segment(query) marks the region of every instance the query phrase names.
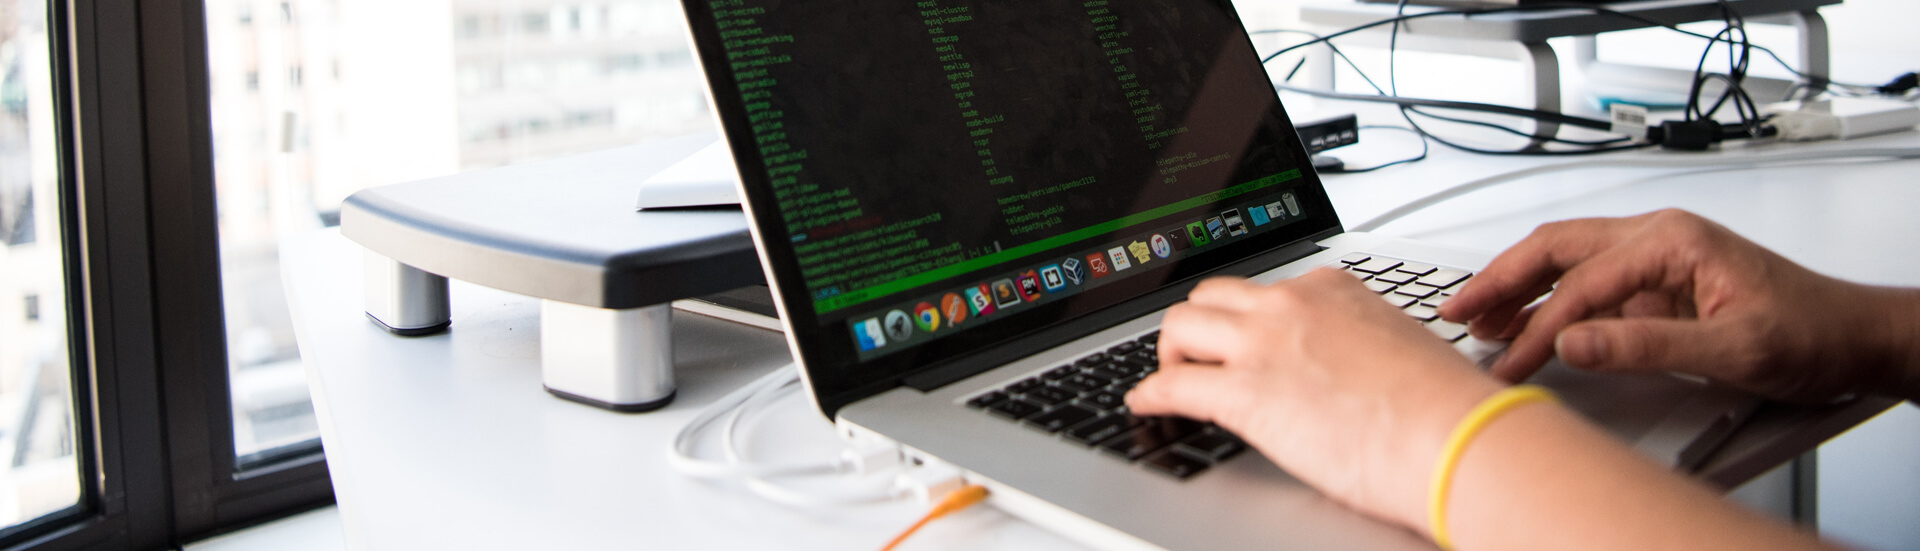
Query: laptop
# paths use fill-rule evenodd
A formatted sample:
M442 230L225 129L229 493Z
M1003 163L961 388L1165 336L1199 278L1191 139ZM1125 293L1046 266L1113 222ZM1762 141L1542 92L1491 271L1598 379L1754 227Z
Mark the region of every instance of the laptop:
M1325 265L1347 270L1471 357L1484 359L1501 348L1466 336L1464 327L1435 319L1432 311L1490 258L1487 254L1345 231L1229 0L921 1L683 0L690 29L739 178L739 192L797 365L814 403L846 436L889 440L917 461L951 464L991 490L993 505L1099 548L1430 549L1426 540L1352 512L1303 485L1224 430L1187 420L1138 418L1125 411L1123 393L1154 369L1158 319L1201 279L1223 274L1276 282Z

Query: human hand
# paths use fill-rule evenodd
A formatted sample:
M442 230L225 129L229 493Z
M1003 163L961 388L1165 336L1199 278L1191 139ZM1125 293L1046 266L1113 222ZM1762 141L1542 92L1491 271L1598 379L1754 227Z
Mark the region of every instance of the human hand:
M1858 389L1900 393L1898 364L1911 363L1914 332L1912 292L1847 283L1812 272L1697 215L1677 210L1666 210L1628 218L1576 220L1545 225L1501 255L1438 310L1445 320L1469 323L1471 333L1482 339L1512 339L1511 346L1490 371L1510 381L1523 381L1557 353L1568 365L1600 371L1676 371L1704 376L1770 397L1799 401L1826 400ZM1537 306L1527 306L1549 291L1553 293Z
M1358 280L1336 270L1323 269L1267 287L1240 279L1219 278L1202 282L1185 302L1166 312L1159 341L1160 370L1142 381L1126 398L1137 415L1178 415L1216 423L1235 433L1296 477L1355 508L1421 530L1427 529L1426 500L1431 469L1455 423L1476 404L1502 386L1445 343L1361 285Z

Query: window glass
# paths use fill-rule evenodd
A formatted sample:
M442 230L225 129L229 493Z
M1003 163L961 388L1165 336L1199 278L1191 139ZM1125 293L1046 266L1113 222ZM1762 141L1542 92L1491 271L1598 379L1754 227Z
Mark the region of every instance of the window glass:
M697 132L712 127L700 74L692 59L677 0L451 0L416 2L368 0L206 0L217 202L237 454L244 458L312 440L318 433L281 284L277 239L337 224L341 201L356 190Z
M76 452L64 250L62 244L59 155L51 90L51 58L44 0L0 0L0 531L76 504L80 494L80 474Z

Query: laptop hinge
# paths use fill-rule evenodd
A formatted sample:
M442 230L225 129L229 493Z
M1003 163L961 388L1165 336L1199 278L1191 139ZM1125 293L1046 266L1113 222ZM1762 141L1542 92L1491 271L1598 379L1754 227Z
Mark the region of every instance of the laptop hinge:
M1056 346L1163 309L1183 300L1199 281L1212 276L1250 276L1261 273L1325 250L1314 242L1325 237L1316 236L1312 239L1304 239L1188 279L1116 305L1018 337L976 353L905 376L901 384L921 391L928 392Z

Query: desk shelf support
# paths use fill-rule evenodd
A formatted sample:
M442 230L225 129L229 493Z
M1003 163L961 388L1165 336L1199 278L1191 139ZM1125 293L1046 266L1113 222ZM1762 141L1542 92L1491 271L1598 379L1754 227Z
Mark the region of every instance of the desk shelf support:
M425 336L444 332L450 325L449 281L446 277L431 273L368 250L364 252L363 269L366 316L372 321L388 332L402 336Z
M673 400L676 390L673 375L673 351L671 335L671 305L667 303L629 309L604 309L545 299L541 303L541 364L543 384L550 393L561 398L619 412L643 412L662 408Z

